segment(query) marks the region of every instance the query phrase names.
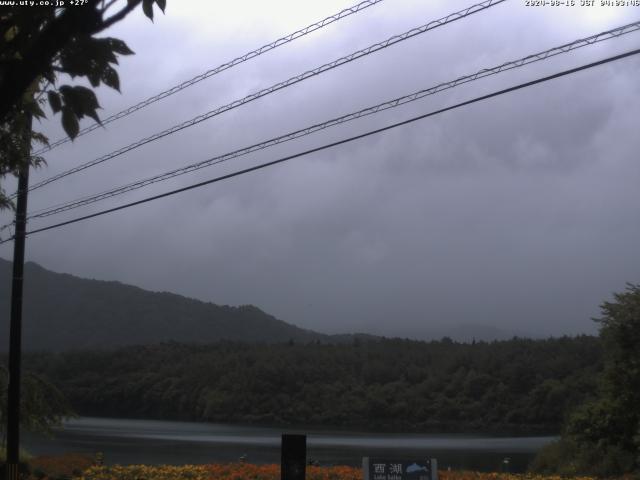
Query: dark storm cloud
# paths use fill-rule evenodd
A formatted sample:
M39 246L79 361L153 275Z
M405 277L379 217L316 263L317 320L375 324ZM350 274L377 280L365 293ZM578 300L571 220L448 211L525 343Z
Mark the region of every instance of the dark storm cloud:
M640 236L637 218L639 166L635 161L640 141L633 127L640 109L639 62L631 59L452 112L380 135L186 194L29 238L28 257L50 268L89 277L120 280L156 290L167 290L223 304L253 303L288 322L325 332L366 331L391 335L426 335L458 324L492 325L509 331L543 335L595 331L590 317L598 314L598 304L627 281L639 281L640 263L635 252ZM526 9L516 0L430 33L238 109L32 195L34 209L101 190L196 161L310 124L628 22L628 17L600 23L583 14ZM384 38L468 5L464 2L403 2L390 0L343 23L234 69L50 154L48 169L34 176L40 179ZM140 18L126 20L112 35L126 38L138 55L122 61L123 96L100 91L104 111L109 113L349 4L331 4L307 18L295 3L272 13L279 21L238 19L229 11L223 21L170 3L166 16L152 26ZM385 114L360 121L120 198L114 205L332 141L517 83L619 52L637 42L637 33L629 39L616 40L452 90ZM48 132L60 131L56 121L42 127Z

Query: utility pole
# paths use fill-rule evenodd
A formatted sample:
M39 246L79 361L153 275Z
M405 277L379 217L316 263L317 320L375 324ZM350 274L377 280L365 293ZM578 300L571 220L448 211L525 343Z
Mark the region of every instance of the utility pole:
M30 163L32 115L27 113L25 132L25 159L19 170L15 224L12 286L10 322L9 351L9 371L7 413L6 480L19 480L20 409L21 363L22 307L24 262L27 203Z

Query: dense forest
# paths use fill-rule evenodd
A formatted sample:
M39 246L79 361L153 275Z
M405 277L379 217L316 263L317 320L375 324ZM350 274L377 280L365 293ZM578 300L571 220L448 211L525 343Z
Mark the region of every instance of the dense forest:
M279 344L254 344L223 342L207 345L168 343L151 346L126 347L113 351L88 351L30 354L24 358L27 368L44 375L60 388L80 415L90 415L244 423L316 425L410 431L548 432L558 432L568 411L591 396L596 389L596 377L602 368L601 342L597 337L580 336L541 340L514 339L496 342L457 343L446 338L440 341L422 342L396 339L366 340L355 339L351 344L296 343L292 341Z

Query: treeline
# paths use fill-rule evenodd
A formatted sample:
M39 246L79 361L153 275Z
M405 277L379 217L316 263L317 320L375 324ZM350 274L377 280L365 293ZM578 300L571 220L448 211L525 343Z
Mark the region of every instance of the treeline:
M596 389L596 376L603 366L600 339L589 336L541 340L515 339L501 342L461 344L448 340L426 342L392 339L373 341L355 340L349 345L304 344L290 343L266 345L224 342L208 345L168 343L151 346L128 347L113 351L86 351L26 355L26 367L45 376L61 389L77 412L85 415L246 423L315 425L417 431L550 432L558 432L568 411L591 396Z

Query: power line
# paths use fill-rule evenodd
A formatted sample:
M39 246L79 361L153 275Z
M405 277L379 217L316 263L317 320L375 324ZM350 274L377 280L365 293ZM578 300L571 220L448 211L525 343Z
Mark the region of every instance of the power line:
M80 130L76 138L114 121L118 120L200 82L208 78L293 41L308 34L325 27L341 19L361 11L384 0L367 0L342 10L319 21L269 43L185 81L180 84L159 93L102 120L101 124L95 123ZM42 154L70 141L70 137L64 137L37 151L35 155Z
M222 106L158 133L135 142L98 158L36 183L30 187L30 191L40 188L48 184L111 159L159 139L200 123L213 117L270 94L325 72L413 37L481 11L503 2L507 0L487 0L451 14L421 26L413 28L401 34L393 36L383 41L357 51L326 64L293 77L223 106Z
M640 30L640 21L638 21L584 38L512 61L506 62L494 67L483 69L473 74L460 77L454 80L446 82L354 112L313 125L246 147L163 173L103 192L46 208L32 213L28 218L42 218L97 202L207 167L312 134L321 130L400 106L457 86L463 84L536 62L586 46Z
M225 180L291 160L300 157L367 137L455 109L545 82L591 68L632 56L640 53L640 48L631 51L550 75L504 89L415 117L364 133L337 141L255 166L167 192L84 216L33 230L26 233L28 235L50 230L142 204ZM0 242L0 244L9 242L12 238Z

